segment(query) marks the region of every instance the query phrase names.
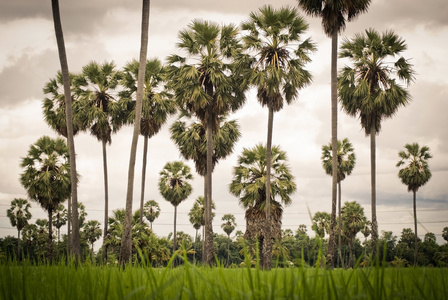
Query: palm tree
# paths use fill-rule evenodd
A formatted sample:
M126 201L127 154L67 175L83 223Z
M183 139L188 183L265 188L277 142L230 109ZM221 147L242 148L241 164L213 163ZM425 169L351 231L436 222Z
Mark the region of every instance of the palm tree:
M342 264L343 264L341 249L341 228L342 230L341 221L341 181L344 180L347 175L350 175L354 168L356 161L356 157L354 153L354 149L352 145L346 137L343 141L337 140L337 172L338 194L338 251ZM332 175L332 171L333 167L332 162L332 144L331 142L327 145L322 146L322 165L327 175Z
M199 119L206 131L206 154L205 199L205 252L203 258L204 262L211 265L214 259L212 217L212 190L213 146L212 136L219 131L219 117L240 108L245 99L244 90L239 77L233 72L234 68L233 63L234 58L241 48L238 38L238 28L233 25L219 25L210 21L194 20L187 28L179 32L179 41L176 47L185 52L188 56L171 55L168 59L171 68L170 77L176 100L182 109L187 111Z
M101 236L102 235L102 231L100 227L100 223L96 220L89 220L84 226L84 233L86 240L90 243L91 247L91 258L93 263L94 251L94 242L98 240Z
M367 221L367 220L364 214L364 210L358 202L355 201L351 202L346 202L342 208L342 225L344 229L346 235L349 241L349 266L354 267L354 258L353 254L355 242L356 234L361 231L364 227Z
M400 81L408 85L413 79L414 72L410 63L403 57L393 60L406 49L405 41L392 31L388 31L380 34L373 29L369 29L363 34L357 34L351 39L345 39L341 47L339 57L348 59L353 63L353 67L345 66L340 72L338 81L339 97L344 111L351 116L359 118L366 135L370 135L371 167L371 184L372 238L371 238L373 257L376 256L378 233L378 227L376 211L376 135L380 132L382 119L393 117L401 106L405 106L410 100L410 96L407 90L401 86Z
M122 125L122 120L118 120L114 113L118 110L117 97L114 93L117 88L122 77L121 71L116 70L114 62L106 62L102 64L93 61L82 68L82 74L74 79L75 89L75 93L79 98L80 104L83 108L80 112L80 117L84 126L89 127L91 135L95 136L102 144L104 185L105 197L104 229L103 231L105 240L108 229L108 203L109 205L108 184L107 157L106 146L111 143L111 134L119 129ZM107 248L103 252L103 261L107 256Z
M246 228L245 239L258 239L261 252L264 251L265 243L262 242L266 238L266 224L266 178L267 170L266 153L267 151L266 146L259 144L250 149L244 148L242 153L238 158L238 164L233 171L233 179L229 187L229 192L238 197L241 205L245 208ZM273 146L271 158L272 174L273 181L271 182L270 201L272 205L272 217L269 221L271 234L270 237L274 240L281 238L281 220L283 211L282 202L285 206L290 204L292 200L290 196L296 189L296 185L287 163L286 153L277 146ZM262 265L266 267L264 260L264 256L262 256Z
M404 184L408 186L408 191L413 193L413 204L414 220L415 240L414 261L414 265L417 265L418 244L417 239L417 222L416 199L416 194L419 188L428 182L432 175L428 165L428 159L432 158L429 147L425 146L420 147L418 143L414 143L412 144L406 144L405 147L406 151L401 151L398 153L400 160L396 166L399 167L404 165L404 168L400 169L398 175L402 182Z
M68 66L62 27L61 23L59 5L59 0L52 0L52 13L58 50L64 89L64 97L66 104L67 141L70 157L69 156L70 167L70 176L72 180L71 185L71 208L69 208L69 214L72 218L73 222L73 233L72 240L69 239L69 246L71 254L75 256L76 260L78 260L80 255L80 237L77 208L78 198L77 188L78 184L74 138L72 103L70 83L70 75Z
M224 221L225 222L221 224L221 227L227 235L228 236L227 259L227 265L229 265L230 243L230 235L234 230L235 229L237 224L236 223L235 216L231 214L226 214L222 217L222 221Z
M312 224L312 228L320 238L324 238L325 237L325 233L329 233L330 231L330 222L331 216L327 212L323 212L317 211L314 215L312 219L313 223Z
M249 80L257 89L257 98L262 106L267 106L269 111L268 119L266 159L267 163L266 198L266 237L263 255L264 268L270 269L272 246L269 223L271 210L270 199L271 169L271 157L273 122L274 113L282 110L285 100L288 105L298 97L298 90L311 83L311 75L303 66L310 61L309 54L316 49L310 39L302 40L302 36L308 28L308 24L299 15L297 10L286 7L276 10L269 6L264 6L256 13L252 12L248 21L244 22L241 27L247 33L242 39L251 59L251 69L248 74Z
M60 240L60 228L67 223L68 216L67 213L67 208L66 210L63 204L59 204L53 213L54 213L53 217L52 218L53 226L55 226L57 230L58 238L58 243Z
M163 85L166 75L166 69L158 59L152 59L146 61L146 66L143 95L142 111L142 115L140 123L140 133L144 138L143 160L142 171L142 177L140 201L140 211L142 214L140 217L140 222L143 222L145 186L148 145L148 140L159 132L165 122L170 115L175 113L176 109L175 102L170 94L163 89ZM135 106L136 102L134 100L137 89L137 81L139 66L139 61L133 60L124 67L124 74L122 82L124 89L120 94L123 104L131 107L123 109L123 111L130 111L127 121L133 124L135 120Z
M194 203L188 214L190 223L191 223L196 231L195 233L194 246L194 262L196 259L196 245L198 237L198 230L205 224L204 215L204 198L200 196L201 200L198 198Z
M352 21L360 14L367 12L371 0L297 0L300 7L304 9L305 13L314 17L322 18L322 26L325 34L332 39L331 56L331 133L332 155L332 167L333 171L332 176L332 203L330 233L328 256L329 262L332 268L334 267L334 246L336 222L336 211L337 173L337 135L338 113L337 103L338 99L337 82L337 63L338 41L338 35L344 31L346 27L346 22Z
M11 207L7 211L7 216L10 220L11 225L17 228L18 237L17 240L17 258L20 259L20 233L22 229L26 226L31 218L31 214L29 210L31 206L28 200L20 198L16 198L11 201Z
M158 218L160 214L160 207L158 203L154 200L149 200L144 204L143 213L143 214L147 219L150 223L150 228L152 231L152 224L156 218Z
M51 261L52 255L52 218L53 212L60 204L70 197L71 187L69 156L68 148L64 140L59 138L53 139L47 136L43 136L37 140L35 144L30 146L27 156L22 159L21 166L24 170L20 177L21 184L27 191L29 198L39 203L48 213L49 230L48 245L48 257Z
M159 190L162 196L174 206L174 222L173 245L173 254L176 250L176 228L177 206L183 201L190 195L192 191L192 187L189 181L193 179L193 177L188 166L178 160L173 162L168 162L160 173L159 186Z
M126 199L126 212L125 225L123 233L120 259L123 266L131 259L132 251L132 230L131 226L133 194L135 170L135 166L137 147L140 130L142 116L143 98L146 68L147 54L149 27L150 0L143 0L142 9L141 45L140 50L139 65L137 79L137 88L136 103L134 127L131 146L128 173L128 179ZM141 208L140 221L143 226L142 215L142 210ZM142 200L141 207L144 205Z

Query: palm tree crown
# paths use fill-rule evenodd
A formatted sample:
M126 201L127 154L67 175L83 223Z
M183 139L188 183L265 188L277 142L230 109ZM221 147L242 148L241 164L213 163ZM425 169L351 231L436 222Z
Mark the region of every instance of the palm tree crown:
M346 175L350 175L354 168L356 161L356 156L354 153L354 149L352 145L346 137L343 141L338 140L337 146L338 176L338 182L339 182L345 179ZM327 145L322 146L322 165L327 175L332 175L332 144L330 143Z
M428 164L428 159L432 158L432 156L429 152L429 148L425 146L420 147L418 143L411 144L405 144L406 151L400 151L399 154L400 160L397 164L397 168L404 165L404 168L400 169L398 175L402 182L404 184L408 186L408 191L416 192L419 188L428 182L432 175L429 169Z

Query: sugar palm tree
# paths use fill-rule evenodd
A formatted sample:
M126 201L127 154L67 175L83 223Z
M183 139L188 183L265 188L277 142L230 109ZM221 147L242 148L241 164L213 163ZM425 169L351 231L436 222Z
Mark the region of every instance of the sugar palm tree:
M101 236L102 235L102 231L100 227L100 223L96 220L89 220L84 226L84 235L87 241L90 243L91 247L91 258L93 263L94 251L94 242L98 240Z
M60 239L60 228L67 223L68 215L67 209L65 208L63 204L59 204L55 210L54 209L54 214L52 218L53 226L55 226L57 230L58 240L59 243Z
M205 224L204 219L204 205L199 203L198 198L194 203L188 214L190 223L192 224L194 229L195 229L194 250L194 261L196 261L196 245L198 237L198 232L201 227ZM204 202L203 199L205 198L201 197L202 199L202 203Z
M266 224L266 178L267 171L266 154L266 146L259 144L254 147L249 149L245 147L238 158L238 164L233 171L233 178L228 190L239 199L240 203L246 210L245 216L246 220L246 228L245 239L258 239L260 250L264 252L265 243L262 242L266 238ZM286 153L277 146L273 146L271 155L272 177L270 196L270 201L272 205L272 216L269 220L271 235L272 240L281 239L281 221L283 210L282 204L286 206L290 204L292 200L290 196L296 189L296 185L287 163ZM267 268L271 266L265 266L264 256L262 256L262 265Z
M330 225L330 216L331 215L326 212L317 211L314 215L312 219L313 223L312 224L312 228L320 238L324 238L325 237L325 233L329 233Z
M28 220L30 220L32 215L29 211L31 207L30 203L25 199L20 198L16 198L11 201L11 207L7 211L7 216L10 220L11 225L17 228L17 258L20 259L20 233L23 228L28 224Z
M413 193L413 202L414 222L415 238L414 261L414 265L417 265L418 244L417 239L417 222L416 199L416 194L419 188L428 182L432 175L428 165L428 161L432 156L429 151L431 150L426 146L420 147L418 143L414 143L412 144L406 144L405 147L406 151L400 151L398 154L400 158L399 162L397 163L397 167L405 166L401 169L400 168L398 175L402 182L404 184L408 186L408 191Z
M71 188L70 169L68 148L64 140L59 138L53 139L47 136L44 136L38 139L36 143L30 146L27 156L22 159L21 166L24 170L20 177L20 181L22 185L27 191L29 198L39 203L48 213L49 230L48 245L48 257L51 261L52 255L52 218L53 212L59 204L70 198Z
M72 218L73 222L73 234L71 240L68 241L70 253L78 260L80 256L80 237L77 208L78 198L77 188L78 184L76 161L76 156L74 140L74 132L71 91L70 84L70 78L64 39L60 15L59 4L59 0L51 0L52 8L52 12L59 57L61 68L62 79L64 90L64 97L67 107L65 111L67 128L67 141L70 157L69 159L71 168L70 167L71 176L71 203L69 203L69 214Z
M178 160L173 162L168 162L160 173L159 186L159 190L162 196L169 202L174 206L174 222L173 245L173 254L176 250L176 228L177 206L183 201L190 195L192 191L192 187L190 183L193 177L188 166Z
M346 202L342 208L342 225L344 229L345 234L349 241L349 252L350 250L349 259L349 266L354 267L354 258L353 253L354 249L356 234L361 231L364 227L367 221L367 220L364 214L364 210L358 202L354 201L352 202Z
M79 98L80 104L83 108L80 112L80 116L83 126L90 127L90 133L102 143L103 165L104 187L105 198L104 219L104 241L108 230L108 206L109 202L108 185L107 156L106 145L111 143L111 136L112 132L116 132L123 124L123 120L118 120L116 115L118 96L116 90L122 77L121 71L117 70L114 62L106 62L102 64L93 61L82 68L82 74L74 78L75 92ZM107 256L107 248L103 252L103 261Z
M311 75L303 66L310 61L309 54L316 49L310 39L302 38L309 25L299 15L297 10L286 7L276 10L269 6L264 6L257 12L252 12L248 21L242 23L241 28L247 33L242 39L252 61L248 75L250 83L256 87L258 100L262 106L267 106L269 112L268 117L267 140L267 152L266 197L266 220L269 225L271 209L270 201L271 167L271 157L273 122L274 113L282 110L285 101L288 105L298 97L298 90L311 83ZM264 267L270 269L272 242L270 236L270 228L267 224L265 232L266 236L263 255Z
M237 224L236 223L235 216L231 214L224 214L222 218L223 224L222 222L221 227L228 237L227 258L227 265L229 265L230 243L230 235L234 230L235 229Z
M143 210L143 214L150 223L150 228L152 231L152 224L156 218L158 218L160 214L160 207L158 203L154 200L147 200L149 201L145 202Z
M342 263L343 263L341 249L341 228L342 230L341 221L341 181L345 179L347 175L350 175L354 168L356 161L356 157L354 153L354 149L352 145L346 137L343 141L338 140L337 145L337 166L338 200L338 252ZM332 175L333 164L332 163L332 144L331 142L327 145L322 146L322 165L327 175Z
M338 35L344 31L346 27L346 22L352 21L361 14L366 12L372 0L297 0L300 7L309 15L321 18L323 30L326 35L331 38L332 43L331 50L331 130L332 156L334 158L332 162L333 169L332 178L332 206L329 245L328 257L330 265L334 268L334 246L336 222L337 180L337 139L338 110L337 105L338 98L337 85L337 64L338 42Z
M142 111L142 115L140 123L140 133L144 139L142 175L140 202L140 222L143 222L145 186L148 147L148 140L159 132L162 127L166 122L168 117L176 112L176 104L171 94L164 89L163 85L166 75L166 69L158 59L152 59L146 61L146 66L143 95ZM133 125L135 118L135 96L137 89L137 80L139 68L139 61L133 60L124 67L124 74L122 82L124 89L120 94L122 105L128 106L122 111L129 111L130 113L126 120Z
M234 72L234 58L241 48L238 38L238 28L233 25L219 25L210 21L194 20L186 29L180 31L177 47L184 52L187 56L172 55L167 59L170 64L170 77L176 100L181 107L199 119L206 130L206 155L205 198L205 246L206 250L203 257L205 263L212 264L214 258L213 242L212 211L211 207L212 197L213 143L212 136L219 131L219 117L240 108L245 99L244 90L239 77Z
M384 119L393 117L399 108L406 105L410 100L409 91L400 84L410 85L414 77L414 72L411 64L401 54L407 48L404 40L392 31L387 31L381 34L373 29L368 29L362 34L357 34L351 39L345 39L341 47L339 57L351 60L352 66L345 66L340 72L338 81L339 97L344 111L351 116L358 117L366 135L370 136L371 166L371 194L372 250L375 258L378 235L378 226L376 212L376 135L380 133L381 123Z

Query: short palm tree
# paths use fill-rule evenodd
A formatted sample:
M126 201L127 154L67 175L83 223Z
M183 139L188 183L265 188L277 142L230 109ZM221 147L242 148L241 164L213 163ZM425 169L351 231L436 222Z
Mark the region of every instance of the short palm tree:
M173 162L168 162L160 173L159 186L159 190L161 194L164 198L174 206L174 221L173 244L173 254L176 250L176 227L177 207L180 203L188 198L192 191L192 187L190 183L193 177L188 166L178 160Z
M159 132L162 127L166 122L168 117L176 112L176 104L171 94L166 91L163 87L166 75L166 69L159 59L152 59L146 61L146 68L143 95L142 112L142 116L140 124L140 133L144 138L141 193L140 198L140 211L142 214L140 217L140 222L143 222L145 186L148 145L148 140ZM124 67L124 71L122 83L124 89L120 94L120 103L125 106L121 111L130 113L127 117L127 122L133 124L135 119L135 101L137 89L137 82L139 62L134 59Z
M68 214L67 210L64 206L63 204L59 204L55 210L54 209L54 214L52 218L53 226L55 226L57 230L58 239L58 243L60 240L60 228L67 223L68 218Z
M98 240L101 236L102 235L102 231L100 227L100 223L96 220L89 220L84 226L84 230L83 230L85 238L89 243L91 246L91 258L93 262L94 252L94 242Z
M118 70L113 62L105 62L102 64L92 61L82 68L82 73L74 78L74 89L75 93L79 99L82 109L79 116L83 126L90 128L90 133L102 143L104 186L105 197L104 228L104 241L108 230L108 206L109 202L108 185L107 156L106 146L112 142L111 136L113 132L117 132L124 122L122 113L120 113L120 107L117 103L118 99L118 94L117 90L122 76L122 72ZM107 248L103 253L103 261L107 256Z
M239 199L240 203L246 210L245 216L246 220L246 229L245 238L259 241L260 250L264 251L264 246L263 239L266 239L266 176L267 172L266 153L266 146L259 144L254 147L249 149L245 148L238 158L238 164L233 171L233 178L228 190ZM272 177L270 196L270 201L272 205L272 217L269 221L272 240L281 239L281 222L283 210L282 204L286 206L290 204L292 200L290 196L296 189L296 184L288 166L286 153L277 146L273 146L271 155ZM262 261L265 258L261 256Z
M402 182L404 184L408 186L408 191L413 193L413 204L414 220L415 240L414 261L414 265L417 265L418 244L417 239L418 238L417 231L417 222L416 199L416 194L419 188L428 182L432 175L428 165L428 159L432 158L429 147L425 146L420 147L418 143L414 143L412 144L406 144L405 147L406 151L400 151L399 154L400 160L397 164L397 167L405 166L401 169L400 168L398 175Z
M176 100L182 109L187 111L199 119L206 131L206 161L205 192L205 233L204 240L206 250L203 257L204 262L210 265L214 259L212 216L211 201L212 203L213 135L219 131L219 117L225 115L240 108L245 101L244 88L238 76L234 73L234 59L241 48L238 38L239 29L233 25L219 25L210 21L194 20L187 28L180 31L177 47L184 52L186 56L173 55L169 56L171 86L174 90Z
M354 253L355 240L357 233L361 231L364 227L367 221L367 220L364 214L364 210L358 202L355 201L351 202L346 202L342 208L342 226L347 237L349 241L349 266L354 267L354 260L353 251Z
M230 247L230 235L234 230L235 229L237 224L236 223L235 216L231 214L225 214L222 218L223 224L222 222L221 227L228 237L227 258L227 265L229 265Z
M326 212L319 211L314 214L314 215L312 219L312 228L320 238L324 238L326 233L329 233L330 225L330 215Z
M152 231L152 224L156 218L158 218L160 214L160 207L158 203L154 200L147 200L149 201L145 202L143 210L143 214L150 223L150 228Z
M11 207L7 211L7 216L10 220L11 225L17 228L17 258L20 259L20 233L23 228L28 224L28 220L30 220L32 215L29 210L31 206L28 200L20 198L16 198L11 201Z
M399 83L409 85L415 76L412 66L401 54L407 48L404 40L392 31L388 31L381 34L373 29L367 29L364 34L357 34L351 39L345 39L341 47L339 58L348 58L353 66L345 66L340 72L338 80L339 98L344 111L351 116L358 117L366 135L370 137L371 163L371 194L372 250L376 253L378 234L378 226L376 213L376 135L380 132L382 119L393 117L399 108L410 102L410 96L408 90Z
M298 97L298 90L311 83L311 75L303 66L310 61L310 53L316 50L311 40L302 38L309 25L300 17L296 9L286 7L276 10L270 6L264 6L256 13L252 12L248 21L241 23L242 30L246 32L242 39L251 61L250 70L247 75L250 83L256 87L258 100L262 106L267 106L269 111L268 120L266 161L268 161L266 179L266 220L269 225L271 207L270 209L271 159L273 121L274 113L282 110L285 101L288 105ZM264 251L262 255L265 263L264 268L270 268L272 247L270 236L270 227L266 226Z
M309 15L316 17L322 18L322 26L325 34L332 39L331 56L331 131L332 157L335 158L332 162L334 172L332 174L332 207L328 256L330 265L334 268L334 246L336 222L336 212L337 172L337 136L338 112L337 103L338 99L337 84L337 63L338 41L338 35L345 30L347 21L353 21L359 15L366 12L372 0L297 0L300 7Z
M39 203L48 213L49 230L48 245L48 257L51 261L52 255L52 218L53 212L59 205L70 197L71 191L70 168L68 160L69 157L68 148L64 140L59 138L53 139L47 136L43 136L37 140L35 144L31 145L29 150L27 156L22 159L21 166L24 170L20 177L20 181L22 185L27 191L29 198Z
M356 161L356 157L354 153L354 149L352 145L346 137L343 141L338 140L337 145L337 166L338 200L338 252L342 263L343 263L341 249L341 228L342 230L341 221L341 181L345 179L347 175L350 175L353 170L355 166ZM332 148L332 144L331 142L327 145L322 146L322 165L327 175L332 175L333 164L332 163L332 157L333 153Z

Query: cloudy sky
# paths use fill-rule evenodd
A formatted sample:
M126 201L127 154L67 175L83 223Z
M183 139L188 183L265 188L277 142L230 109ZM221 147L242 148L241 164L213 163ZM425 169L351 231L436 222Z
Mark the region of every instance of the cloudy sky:
M417 73L416 80L410 87L413 103L399 110L394 118L385 120L377 140L377 211L380 230L392 230L398 237L403 227L413 227L412 208L412 196L397 177L397 153L408 143L416 142L430 147L433 158L430 162L433 177L417 194L419 225L419 236L432 231L442 243L442 228L448 226L448 124L446 114L448 110L447 48L448 44L448 2L444 0L373 0L368 13L349 24L342 37L350 37L371 27L379 31L392 29L407 41L408 49L403 55L411 60ZM26 193L19 182L21 158L25 156L31 144L44 135L56 136L44 122L41 110L44 84L60 69L49 1L0 0L0 128L0 237L16 234L5 214L12 200L19 197L26 198ZM330 40L322 32L320 20L305 16L310 25L306 37L311 37L318 48L307 68L313 73L313 84L301 91L298 100L275 115L273 141L288 153L290 167L297 185L292 204L285 210L283 221L284 228L297 229L299 224L311 225L308 209L312 212L331 210L331 177L325 174L321 166L321 146L330 142ZM90 61L104 62L113 60L120 68L128 61L138 57L140 42L141 2L128 0L74 1L60 1L62 19L70 71L76 73ZM271 4L276 7L297 5L294 0L233 0L221 1L151 0L149 57L165 58L176 51L177 33L196 18L218 22L238 24L247 19L250 12L265 4ZM236 216L239 230L245 231L244 209L238 205L238 199L227 191L232 178L232 170L242 149L266 141L267 109L261 108L250 91L245 106L232 117L239 120L242 134L233 154L216 167L213 178L213 196L216 203L216 216L213 223L215 232L222 233L220 226L222 214L231 213ZM82 133L75 138L79 173L82 177L79 186L79 200L85 204L89 219L103 220L104 197L101 144L87 133ZM343 201L358 201L364 208L366 215L370 220L370 183L369 138L365 137L358 120L339 113L339 138L347 137L353 143L357 157L357 163L353 173L342 183ZM175 119L171 119L161 132L149 141L148 170L145 198L158 201L163 212L153 225L157 235L167 235L172 229L173 207L161 197L157 189L158 174L166 162L180 159L180 155L169 137L168 128ZM112 137L112 145L108 147L110 210L124 208L132 128L125 128ZM187 214L196 198L203 193L203 179L196 174L193 194L178 207L178 229L193 235L195 231L189 222ZM137 175L133 208L138 207L141 161L136 164ZM37 203L32 202L32 220L47 217ZM142 156L142 141L139 141L138 157Z

